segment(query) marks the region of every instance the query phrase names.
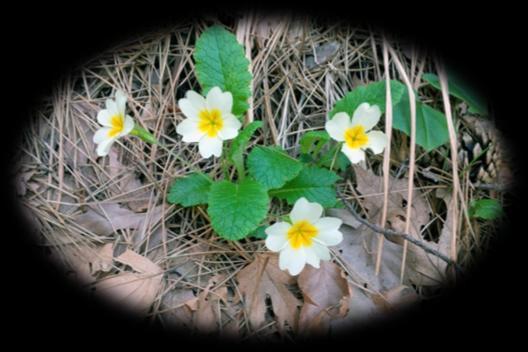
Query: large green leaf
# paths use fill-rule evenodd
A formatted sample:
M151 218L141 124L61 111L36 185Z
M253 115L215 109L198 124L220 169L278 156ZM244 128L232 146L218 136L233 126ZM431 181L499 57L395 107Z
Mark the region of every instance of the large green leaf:
M449 134L445 115L441 112L416 100L416 143L429 151L449 141ZM399 103L393 109L393 127L409 135L410 135L410 99L406 93Z
M278 147L257 146L249 153L247 161L249 172L254 178L268 189L274 189L282 187L285 183L298 175L302 168L302 163L291 157Z
M315 154L320 151L320 150L330 139L329 134L325 131L310 131L302 135L299 143L300 145L300 150L301 154L306 154L311 153Z
M453 74L448 74L448 89L450 94L466 102L469 107L469 111L473 113L477 113L481 115L487 115L487 108L481 96L477 93L469 86L466 83L461 81L457 76ZM429 83L434 87L441 90L440 80L438 76L432 73L427 73L423 75L423 79Z
M338 101L336 103L330 113L330 117L332 117L339 112L346 112L351 117L360 104L366 102L372 105L378 105L381 111L385 113L386 103L386 85L385 81L379 81L377 82L355 88ZM398 104L406 91L405 85L398 81L392 80L390 81L391 93L391 100L393 105Z
M245 127L238 135L233 141L229 150L228 155L229 160L234 164L239 174L239 177L244 178L244 159L243 154L251 138L255 131L263 125L262 121L254 121Z
M501 205L499 201L495 199L481 199L477 200L474 200L470 203L469 212L470 217L479 218L487 220L493 220L499 217L503 214L503 210Z
M231 240L237 240L245 237L257 228L260 223L266 217L269 205L269 198L266 189L259 183L249 178L247 178L238 184L232 183L228 181L221 181L213 184L210 191L208 203L209 203L208 211L213 229L223 238Z
M210 188L212 181L208 176L202 173L194 173L185 177L175 180L171 186L167 197L168 203L179 204L186 207L202 204L207 204Z
M212 88L216 86L220 87L224 91L229 91L233 96L233 113L238 116L244 115L249 106L247 101L251 94L250 87L252 76L249 70L249 62L245 56L244 49L237 41L235 36L221 26L214 26L205 30L201 35L197 41L194 56L196 63L196 75L205 95Z
M336 197L335 182L340 178L335 173L324 168L311 167L307 167L302 169L298 176L284 185L282 188L276 190L270 191L270 195L272 195L285 200L290 204L294 204L299 198L304 197L310 201L320 203L324 208L333 207L337 201Z

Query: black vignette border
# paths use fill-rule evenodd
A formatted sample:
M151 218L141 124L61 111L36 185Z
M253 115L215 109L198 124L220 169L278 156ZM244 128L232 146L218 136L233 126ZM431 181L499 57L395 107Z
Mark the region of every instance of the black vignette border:
M326 21L349 21L353 23L368 24L390 36L407 39L425 50L433 52L442 60L455 67L490 100L499 127L511 144L518 173L515 194L511 196L507 223L501 227L492 249L480 266L464 284L442 297L382 326L374 326L354 336L340 336L344 340L368 340L386 336L428 340L430 331L438 331L440 336L469 337L464 331L473 330L483 339L515 337L521 327L513 323L512 318L518 311L520 297L513 294L522 278L518 271L522 266L522 246L516 245L522 238L520 218L524 193L523 148L521 144L525 129L518 126L525 114L522 83L527 81L522 58L521 22L516 17L516 9L489 8L477 14L456 9L440 10L441 3L430 9L420 8L413 14L380 13L378 8L370 11L327 6L323 9L305 5L301 8L257 8L255 12L264 14L285 12L299 14L304 13ZM10 170L28 115L40 98L49 94L63 75L99 53L129 38L189 16L202 16L204 12L215 13L219 8L204 9L197 6L193 9L179 9L169 15L150 12L129 17L123 12L109 26L102 20L115 10L57 12L53 14L25 16L24 27L14 26L6 32L6 77L9 93L4 103L9 109L3 122L4 130L2 141L4 220L4 235L7 241L4 258L9 290L9 312L10 330L28 332L33 336L48 340L59 332L71 338L89 336L94 326L107 326L115 333L145 337L154 336L158 329L125 317L121 313L87 301L76 288L64 282L57 270L41 259L39 250L28 242L26 221L15 206ZM248 11L248 6L240 8L232 7L233 11ZM507 18L498 26L498 18Z

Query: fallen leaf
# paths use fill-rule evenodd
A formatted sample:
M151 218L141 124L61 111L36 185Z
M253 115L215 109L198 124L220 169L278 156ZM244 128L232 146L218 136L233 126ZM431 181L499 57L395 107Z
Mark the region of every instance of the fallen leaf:
M322 262L319 269L310 266L306 266L299 276L298 283L304 298L304 303L301 309L299 320L299 331L301 334L312 333L326 333L330 327L329 323L331 319L340 318L344 317L348 311L348 307L352 292L342 270L335 264L331 262Z
M191 289L173 289L166 293L161 300L161 318L168 323L177 327L191 329L192 327L192 316L193 306L197 300L195 295Z
M94 286L97 294L102 294L111 300L124 305L143 314L147 313L157 296L162 287L163 279L163 270L149 259L141 255L130 250L127 250L113 260L129 266L134 272L124 271L112 276L106 277L96 282Z
M149 204L151 193L150 187L146 187L140 180L137 175L134 168L124 164L119 158L119 154L117 149L111 149L108 156L109 163L108 168L111 179L115 181L113 185L108 189L116 201L126 204L130 209L136 212L140 212L146 210L149 206Z
M112 268L113 258L113 248L112 244L108 244L94 248L87 245L71 245L52 247L52 258L61 263L66 268L69 273L74 275L81 283L88 284L96 280L95 274L100 271L107 272Z
M328 42L318 46L314 50L314 54L307 56L305 62L307 70L310 70L325 63L331 59L338 51L340 47L339 43L335 41L331 41L333 42Z
M426 253L423 249L409 242L407 257L405 279L410 283L420 286L438 285L445 280L445 265L440 262L438 258ZM379 224L383 205L383 177L373 174L371 170L365 170L359 167L355 167L357 189L363 196L363 204L367 210L370 222ZM405 232L405 228L408 180L406 177L399 179L389 177L389 190L387 214L387 226L398 232ZM429 209L424 196L419 190L413 190L412 212L411 224L409 234L421 240L431 247L438 249L438 244L433 241L427 241L421 234L421 230L430 220ZM391 241L396 244L403 245L402 237L394 237L385 242L383 251L396 251L393 245L388 245ZM375 257L376 247L373 242L369 249ZM382 267L389 264L382 260ZM390 267L394 271L397 267ZM395 262L390 264L394 266ZM384 287L388 289L393 287Z
M262 255L257 255L254 261L243 269L237 275L237 279L239 283L239 288L242 294L250 323L252 328L256 330L262 326L266 320L266 297L269 296L271 300L271 305L278 325L279 331L285 331L285 323L295 330L297 329L298 315L297 307L302 303L289 291L287 286L295 283L295 278L289 275L284 271L280 270L278 266L278 259L277 255L271 254L264 254Z
M415 302L419 299L419 297L413 288L404 285L400 285L378 295L372 296L372 301L384 311L392 311L397 308L402 307Z
M227 303L227 287L224 285L217 287L216 286L225 279L225 275L221 274L218 274L209 279L209 281L204 291L202 291L198 297L196 311L193 317L193 324L200 332L209 333L217 331L219 326L218 326L221 318L218 307L219 301Z
M117 204L114 203L110 204L100 204L97 206L90 206L86 212L76 216L73 219L73 223L80 227L97 235L107 236L121 229L139 229L143 226L156 224L160 221L163 208L163 205L159 205L144 213L136 213L126 208L120 206Z

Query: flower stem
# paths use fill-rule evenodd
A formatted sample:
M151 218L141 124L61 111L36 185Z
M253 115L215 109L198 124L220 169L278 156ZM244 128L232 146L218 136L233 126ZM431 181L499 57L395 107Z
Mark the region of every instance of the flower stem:
M144 141L151 144L159 144L158 140L149 132L145 129L140 126L136 123L130 134L138 137Z

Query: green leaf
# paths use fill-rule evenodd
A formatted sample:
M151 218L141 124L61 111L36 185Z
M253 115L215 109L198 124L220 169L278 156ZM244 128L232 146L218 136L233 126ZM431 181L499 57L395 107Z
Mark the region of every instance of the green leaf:
M252 232L249 236L253 238L260 239L264 239L268 236L267 235L265 232L265 229L269 226L265 225L261 225L263 226L256 227L258 228Z
M300 150L301 154L307 154L311 152L313 147L315 147L314 153L317 153L330 139L329 134L325 131L309 131L302 136L300 140Z
M503 214L503 210L501 205L499 201L495 199L482 199L478 200L473 200L470 204L469 213L470 217L483 219L488 220L493 220L499 218Z
M329 168L333 165L332 169L336 169L340 171L344 171L352 164L346 155L340 151L335 155L336 150L332 148L326 153L321 156L320 160L319 165ZM336 158L335 163L334 161L334 157Z
M282 187L285 183L298 175L302 168L302 163L291 157L278 147L274 147L256 146L250 153L247 160L249 173L259 182L268 189L274 189Z
M429 151L449 141L449 134L445 115L441 112L416 100L416 143ZM410 135L410 101L407 93L401 100L399 104L394 107L393 112L393 127L409 135Z
M185 207L201 204L207 204L208 200L209 192L212 181L208 176L202 173L194 173L185 177L175 180L171 186L167 198L168 202L174 204L180 204Z
M372 105L378 105L381 111L385 113L386 103L386 84L384 80L357 87L344 96L341 100L337 101L330 113L330 117L332 117L339 112L346 112L351 117L360 104L366 102ZM391 91L391 98L393 106L399 103L406 91L405 85L398 81L392 80L390 81Z
M319 203L326 208L334 206L337 203L335 187L335 182L340 178L335 173L324 168L311 167L307 167L302 169L298 176L284 185L282 188L276 190L270 191L270 195L286 200L290 205L295 203L299 198L304 197L310 201Z
M224 91L229 91L233 96L233 114L240 116L246 112L249 106L247 101L251 94L250 87L252 76L249 70L249 62L245 56L244 49L238 42L233 34L220 26L214 26L205 30L197 40L194 55L197 78L205 94L212 88L216 86L220 87Z
M229 150L228 155L229 160L234 164L239 174L239 177L243 178L244 168L244 159L243 154L252 136L258 128L262 127L263 124L262 121L254 121L246 126L238 135L233 141Z
M269 198L266 189L259 183L253 180L247 178L238 184L232 183L228 181L222 181L212 184L208 201L209 204L208 211L213 229L223 238L231 240L238 240L245 237L254 230L266 217L269 205Z
M448 88L450 95L451 95L464 101L468 104L470 113L476 113L482 115L487 115L487 108L481 96L478 95L474 90L459 79L459 78L452 74L448 74ZM427 73L423 75L423 79L437 89L441 90L440 82L438 76L432 73Z

